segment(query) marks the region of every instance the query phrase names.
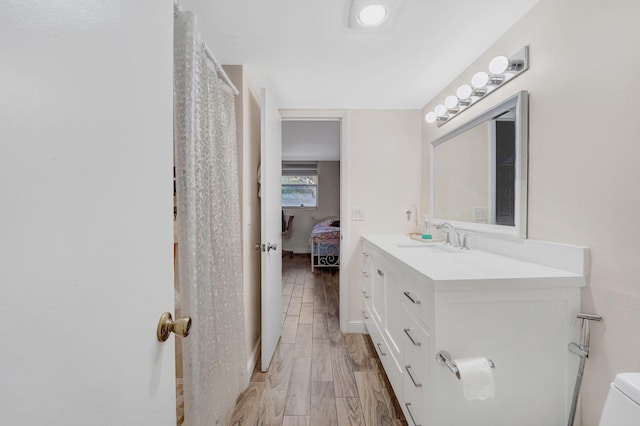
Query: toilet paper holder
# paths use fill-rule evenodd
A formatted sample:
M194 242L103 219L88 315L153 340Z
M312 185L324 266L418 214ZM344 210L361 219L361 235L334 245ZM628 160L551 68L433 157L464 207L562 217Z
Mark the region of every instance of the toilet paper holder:
M447 367L460 381L460 375L459 370L457 366L453 360L450 353L446 351L439 351L436 356L436 360L439 365ZM491 359L487 359L489 366L493 369L495 369L495 364Z

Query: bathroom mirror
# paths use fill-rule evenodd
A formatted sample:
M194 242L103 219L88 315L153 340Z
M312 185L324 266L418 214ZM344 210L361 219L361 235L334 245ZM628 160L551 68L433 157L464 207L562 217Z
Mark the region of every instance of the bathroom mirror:
M528 93L523 91L474 118L431 143L430 168L430 216L435 223L448 221L458 229L522 238L526 238L527 185L528 105Z

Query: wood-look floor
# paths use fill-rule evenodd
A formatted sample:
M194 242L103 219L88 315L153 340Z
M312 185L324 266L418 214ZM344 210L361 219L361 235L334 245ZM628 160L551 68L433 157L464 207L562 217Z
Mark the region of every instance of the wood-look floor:
M238 399L235 406L227 416L226 425L407 425L388 390L388 383L370 339L364 334L342 334L339 327L338 274L326 270L311 273L308 255L294 255L283 260L282 334L268 373L255 371L248 387Z

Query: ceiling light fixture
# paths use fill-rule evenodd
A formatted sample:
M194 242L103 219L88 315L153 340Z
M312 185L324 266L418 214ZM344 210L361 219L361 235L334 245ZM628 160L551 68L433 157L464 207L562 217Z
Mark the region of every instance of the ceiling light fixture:
M458 97L454 95L450 95L445 98L444 104L448 111L452 113L456 113L459 111L458 104L459 106L459 101Z
M396 11L398 6L399 0L352 0L346 4L349 6L348 15L348 27L353 30L363 30L374 31L389 26Z
M482 71L475 73L471 80L471 85L465 83L459 87L456 92L456 96L452 95L446 97L444 104L440 104L435 107L433 112L430 112L425 115L425 121L430 124L435 122L438 127L439 127L475 103L479 101L528 69L528 56L529 58L528 46L526 46L509 58L502 56L497 56L489 63L489 73Z
M387 19L388 15L387 9L383 6L379 4L373 4L365 7L358 12L357 17L359 23L364 26L369 27L377 26L383 23Z

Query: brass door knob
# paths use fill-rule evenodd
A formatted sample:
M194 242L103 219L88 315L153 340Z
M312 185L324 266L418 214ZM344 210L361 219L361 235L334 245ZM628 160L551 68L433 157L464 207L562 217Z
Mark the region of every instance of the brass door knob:
M165 311L161 316L157 329L157 337L160 342L164 342L168 339L171 332L182 337L188 337L192 323L191 318L187 316L173 321L171 313Z

